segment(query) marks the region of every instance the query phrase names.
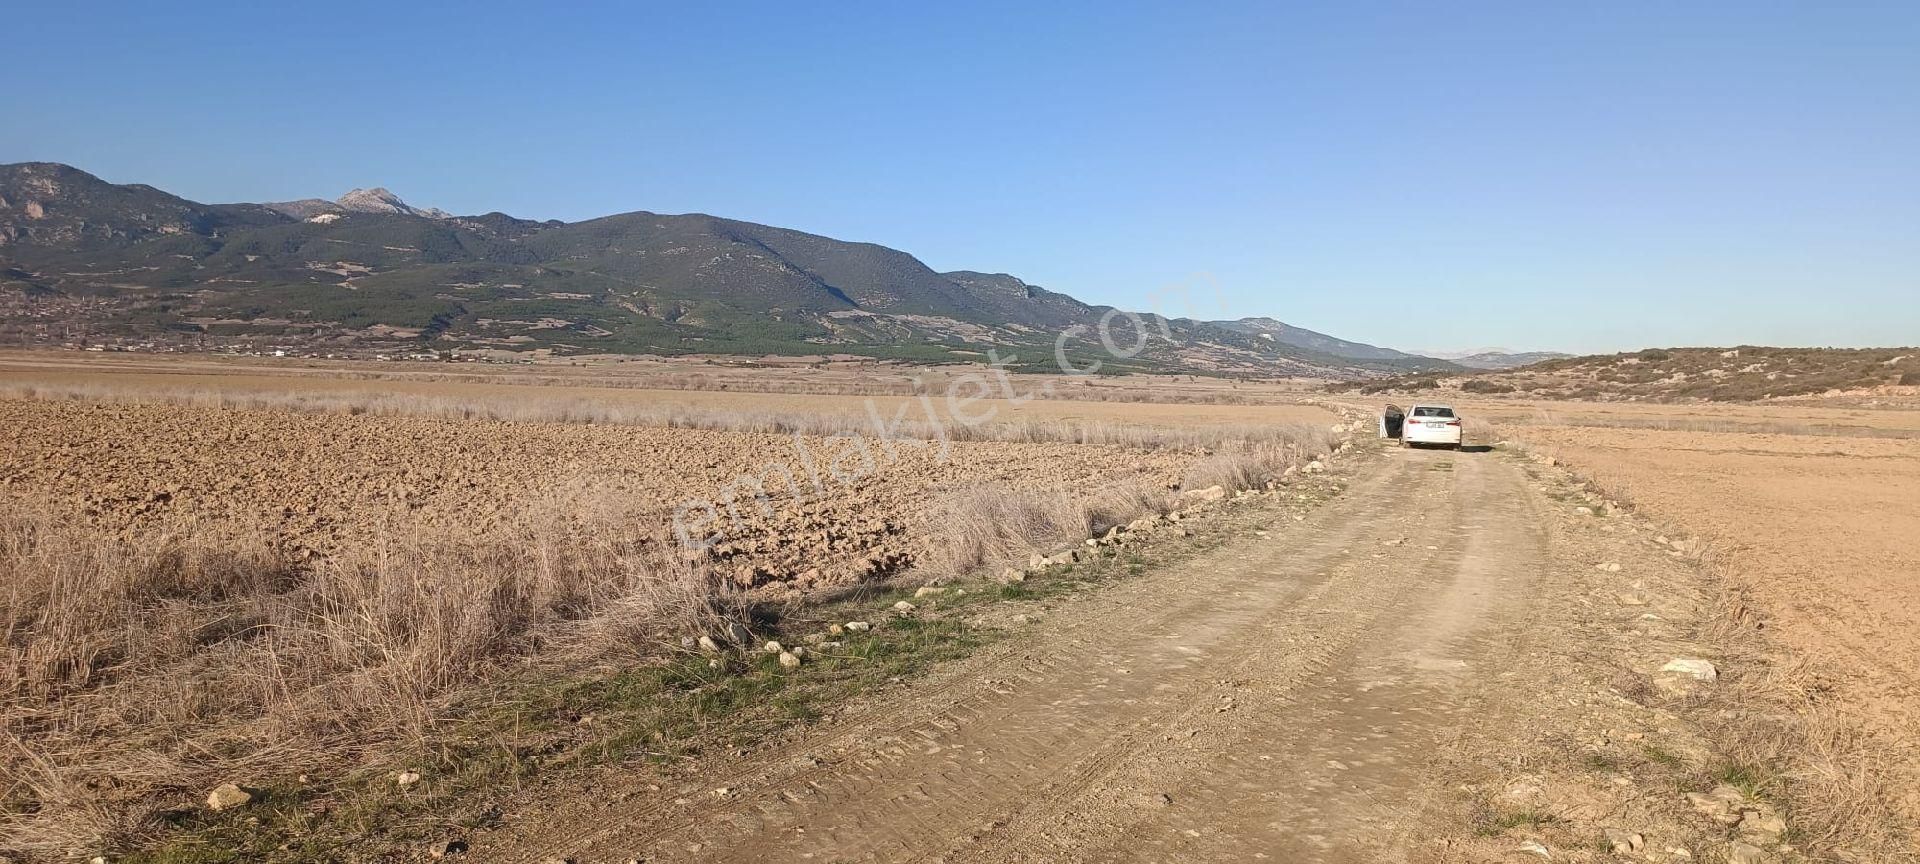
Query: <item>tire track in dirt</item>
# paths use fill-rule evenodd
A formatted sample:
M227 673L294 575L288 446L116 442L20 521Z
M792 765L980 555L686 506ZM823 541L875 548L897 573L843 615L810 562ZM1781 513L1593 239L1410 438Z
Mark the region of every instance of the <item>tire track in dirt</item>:
M1128 860L1376 860L1404 843L1444 781L1424 774L1423 753L1439 751L1472 707L1475 673L1504 656L1497 621L1522 610L1544 552L1518 471L1490 459L1412 451L1379 459L1346 496L1269 539L1245 538L1169 572L1110 589L1091 602L1063 609L1036 643L961 663L944 685L842 723L838 731L757 757L695 788L641 795L560 820L509 848L479 850L488 861L601 860L693 861Z

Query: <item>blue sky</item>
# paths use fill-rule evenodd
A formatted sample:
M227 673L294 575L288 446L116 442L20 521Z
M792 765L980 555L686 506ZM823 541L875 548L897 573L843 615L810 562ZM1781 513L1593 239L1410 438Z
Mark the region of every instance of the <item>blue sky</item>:
M1143 308L1177 284L1204 301L1163 311L1221 317L1263 314L1349 338L1418 350L1496 346L1584 351L1699 344L1887 345L1920 343L1920 3L1543 3L1133 4L611 4L550 11L540 4L168 4L12 3L3 15L13 81L0 92L0 161L51 160L208 202L336 196L354 186L387 185L415 204L568 220L631 210L712 213L904 248L936 268L1001 271L1096 302Z

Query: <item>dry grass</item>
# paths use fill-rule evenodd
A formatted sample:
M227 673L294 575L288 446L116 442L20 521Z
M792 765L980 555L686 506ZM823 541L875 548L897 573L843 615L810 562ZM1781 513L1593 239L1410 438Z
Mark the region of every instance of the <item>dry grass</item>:
M195 801L221 782L269 786L310 771L339 773L428 734L450 699L515 665L617 655L646 657L739 611L724 583L679 563L615 523L569 524L557 517L565 508L535 507L510 536L483 541L396 528L386 540L335 558L292 561L258 538L214 535L189 524L135 539L114 538L19 511L0 522L0 685L0 853L51 861L137 846L160 832L159 811Z
M932 505L932 518L944 531L921 568L936 577L959 576L990 567L1024 563L1031 554L1049 554L1091 536L1085 504L1065 491L1021 492L995 488L975 488L947 494Z
M139 847L164 833L164 811L196 803L221 782L278 788L307 773L341 784L428 743L474 694L531 666L562 676L611 655L646 664L676 651L682 635L714 631L744 605L729 586L623 516L641 509L590 488L526 502L516 521L482 539L397 521L374 533L375 540L332 556L296 555L267 537L183 522L125 537L45 517L54 509L20 506L0 515L0 859L62 860ZM618 407L565 397L531 401L438 399L412 396L281 394L255 396L207 391L67 387L14 389L30 398L181 403L214 407L578 423L617 423L823 435L872 434L869 418ZM1086 492L969 488L936 502L934 516L948 538L920 566L935 574L959 574L1058 550L1178 503L1173 491L1135 484ZM1083 443L1204 453L1185 485L1257 489L1334 447L1336 436L1321 425L1176 428L1044 421L952 426L904 423L897 434L963 440Z
M586 387L644 390L754 393L789 395L911 396L948 393L950 387L998 375L983 365L924 367L855 364L850 366L714 365L678 364L672 368L637 368L624 364L593 364L571 368L546 365L511 367L514 371L480 371L489 367L450 364L341 362L315 367L304 362L295 367L265 361L225 366L252 376L424 383L487 384L561 388ZM1182 375L1123 376L1119 377L1022 372L1021 394L1035 399L1156 404L1271 405L1295 404L1284 384ZM108 364L178 362L180 358L162 358L149 355L117 355ZM60 351L76 369L94 364ZM203 354L196 361L216 360Z
M1139 519L1167 514L1179 508L1180 498L1173 490L1132 483L1078 495L1062 490L1011 490L1000 487L982 487L955 491L933 503L928 521L943 528L921 570L936 578L955 577L1000 567L1023 565L1033 554L1051 555ZM1331 452L1338 437L1323 427L1297 426L1263 429L1261 442L1236 441L1229 449L1200 458L1183 477L1179 487L1188 491L1219 486L1226 492L1270 488L1292 469Z
M33 385L0 385L0 397L65 401L174 404L198 407L382 416L405 416L521 422L622 425L823 436L874 436L880 431L873 417L849 414L704 410L685 406L612 404L578 396L484 398L364 393L340 394L306 392L248 393L206 389L37 384ZM1255 424L1172 427L1084 421L993 421L969 424L950 420L898 419L885 411L880 415L889 435L922 440L1089 444L1154 449L1201 449L1244 443L1287 444L1316 434L1314 428L1297 424Z
M1725 552L1711 548L1698 550L1698 561L1714 577L1719 596L1702 634L1743 672L1728 678L1696 715L1708 726L1727 763L1760 780L1762 793L1788 807L1797 845L1811 851L1862 861L1920 861L1920 825L1915 825L1908 777L1887 754L1901 751L1897 743L1872 739L1861 724L1832 699L1823 674L1764 639L1762 614L1735 589L1727 575L1740 563Z

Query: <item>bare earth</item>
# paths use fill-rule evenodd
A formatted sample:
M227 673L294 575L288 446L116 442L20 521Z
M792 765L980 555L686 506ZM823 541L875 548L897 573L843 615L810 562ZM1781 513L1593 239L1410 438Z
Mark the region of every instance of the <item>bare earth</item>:
M0 441L0 505L49 507L114 531L156 530L180 522L264 530L288 547L324 552L404 527L465 530L476 535L555 507L575 515L582 506L625 508L617 517L652 530L661 545L671 544L675 509L690 500L709 501L721 512L711 527L726 530L730 543L722 550L743 583L803 589L841 583L906 567L924 547L927 502L942 492L990 482L1086 491L1135 480L1165 486L1191 460L1178 454L1093 445L953 442L945 455L933 442L908 441L857 448L844 441L807 437L804 460L790 436L732 431L391 417L0 399L0 419L11 433ZM756 486L737 487L739 526L727 514L727 492L744 473L764 479L770 497L765 510L755 501ZM804 502L772 467L790 469L806 496ZM830 494L812 494L809 459ZM863 475L844 485L832 475L837 465L844 476Z
M317 367L167 358L0 352L0 386L100 386L134 390L183 390L243 394L301 394L410 396L539 404L551 400L583 400L619 406L671 407L706 411L777 412L866 417L869 402L887 419L905 407L913 418L923 417L929 406L910 395L878 391L908 389L913 382L904 373L823 375L817 372L799 376L775 370L705 370L700 367L665 366L674 373L632 374L626 366L571 369L476 367L470 364L341 364ZM1253 423L1331 423L1340 419L1324 408L1301 403L1299 395L1270 386L1209 381L1171 385L1160 378L1124 386L1190 395L1196 399L1248 398L1256 404L1102 402L1093 397L1123 385L1088 386L1088 382L1051 376L1019 376L1012 386L1020 398L1051 390L1053 397L1012 402L992 397L965 409L976 415L991 411L995 420L1185 425L1223 425ZM948 416L943 373L930 373L931 411ZM831 392L761 392L754 388L821 387ZM700 389L670 389L659 385L669 381L699 381Z
M1627 490L1639 507L1679 529L1719 544L1727 580L1745 591L1776 641L1809 664L1830 702L1875 736L1886 768L1902 772L1906 812L1920 825L1920 732L1920 583L1913 578L1920 566L1920 440L1611 429L1528 429L1522 437L1603 483Z
M1607 687L1614 665L1649 669L1684 644L1682 633L1699 612L1682 568L1635 547L1632 526L1602 528L1539 494L1517 461L1497 456L1416 451L1375 456L1342 498L1297 523L1273 513L1248 515L1241 538L1184 566L1064 605L1015 646L983 654L764 751L679 772L614 771L506 817L509 828L475 848L486 861L1282 861L1503 860L1529 832L1468 829L1487 808L1547 807L1577 842L1560 860L1595 860L1592 836L1618 821L1675 845L1710 849L1676 808L1672 786L1580 770L1567 747L1637 753L1629 740L1656 740L1681 753L1701 748L1671 712L1630 702ZM1627 580L1655 592L1660 619L1593 601ZM1630 562L1630 575L1595 572L1594 561L1611 555Z

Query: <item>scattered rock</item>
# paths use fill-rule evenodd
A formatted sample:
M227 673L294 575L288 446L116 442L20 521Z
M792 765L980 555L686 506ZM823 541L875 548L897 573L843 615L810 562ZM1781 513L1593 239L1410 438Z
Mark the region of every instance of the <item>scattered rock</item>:
M1741 839L1758 845L1769 846L1779 843L1787 831L1787 826L1784 819L1770 809L1750 809L1742 812L1737 828L1737 832Z
M1685 697L1694 693L1702 687L1717 682L1718 672L1711 662L1697 658L1673 658L1653 675L1653 683L1657 691L1672 697Z
M395 784L404 788L418 783L422 778L418 772L409 770L397 773L393 777Z
M872 629L872 625L868 622L862 621L851 621L844 625L844 629L849 632L856 633L864 633L868 632Z
M1705 683L1717 681L1718 671L1714 664L1705 659L1680 657L1672 659L1662 666L1659 672L1663 674L1672 674L1683 675Z
M911 614L916 611L918 607L914 603L903 600L894 604L892 608L897 613L904 615Z
M1034 553L1029 557L1028 570L1040 570L1048 566L1048 561L1047 557L1038 553Z
M918 598L930 596L938 596L947 593L948 588L935 586L924 586L916 590L914 596Z
M1001 583L1007 583L1011 584L1024 582L1028 576L1026 572L1016 568L1008 568L1002 571L1000 579Z
M1721 785L1706 793L1687 793L1686 798L1696 811L1716 822L1729 825L1739 822L1742 818L1740 810L1745 801L1744 794L1738 789L1729 785Z
M442 859L465 854L469 849L468 843L463 840L454 839L439 842L432 845L429 850L430 856L435 859Z
M1650 600L1648 596L1642 592L1627 592L1616 595L1616 599L1619 605L1628 606L1645 606L1649 604Z
M1221 486L1216 485L1210 487L1185 491L1181 494L1181 498L1186 501L1205 502L1219 501L1225 498L1228 492Z
M1607 829L1604 833L1610 849L1614 854L1623 855L1640 851L1644 846L1645 840L1642 834L1619 829Z
M778 658L778 662L782 667L791 668L797 667L801 665L802 659L800 655L790 652L781 652Z
M1306 464L1303 469L1303 473L1312 474L1319 473L1325 470L1325 464L1319 460L1314 460Z
M831 624L828 628L828 632L833 635L840 635L847 631L847 627L840 624Z
M720 646L711 636L701 635L697 641L698 647L705 652L716 653L722 650Z
M1031 619L1026 614L1017 614L1010 619L1010 623L1016 626L1024 626L1030 623Z
M1765 864L1770 859L1763 850L1745 842L1736 841L1730 844L1727 851L1727 864Z
M827 641L827 635L822 633L812 633L803 637L803 641L810 645L817 646L823 644Z
M209 795L206 801L207 807L212 810L218 812L245 806L254 801L254 795L236 784L228 783L215 788Z
M771 654L781 654L786 648L778 641L770 640L764 644L763 649L764 653Z
M1518 848L1518 851L1535 855L1548 860L1553 860L1553 857L1549 849L1543 844L1537 841L1527 841Z

